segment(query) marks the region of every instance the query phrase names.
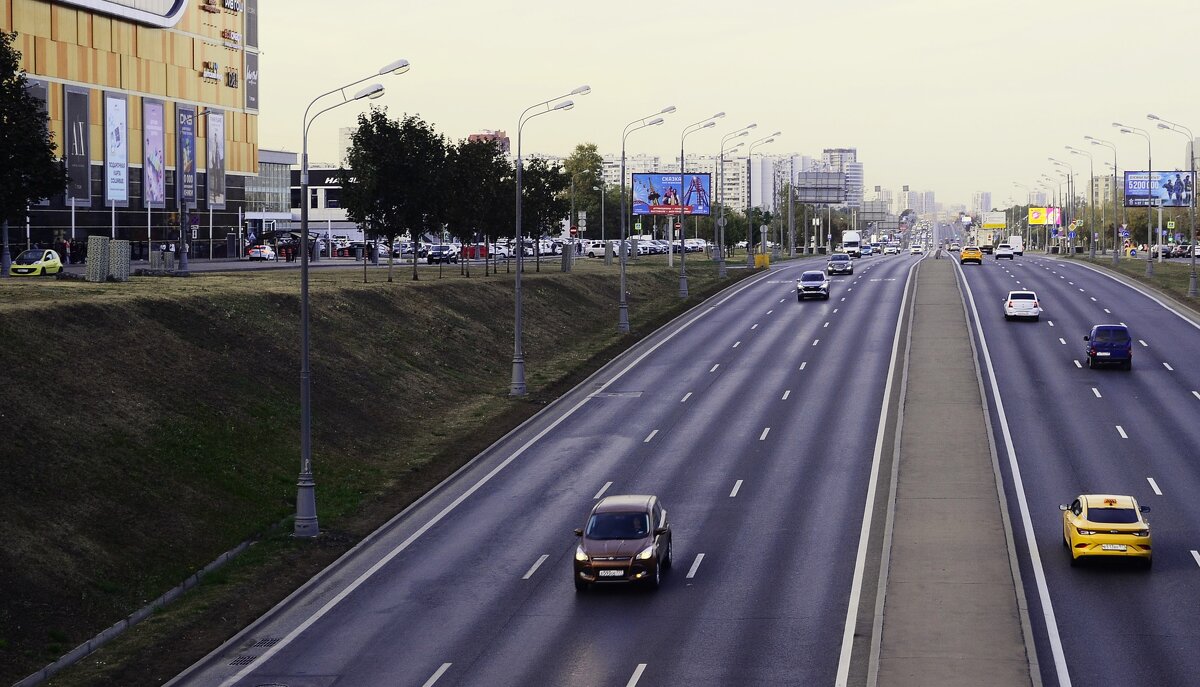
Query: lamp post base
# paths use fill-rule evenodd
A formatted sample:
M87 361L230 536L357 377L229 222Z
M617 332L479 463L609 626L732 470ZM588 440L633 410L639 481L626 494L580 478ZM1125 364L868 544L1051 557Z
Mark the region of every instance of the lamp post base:
M1145 274L1146 278L1153 277L1154 273L1154 261L1147 251L1147 265Z
M727 278L727 272L725 260L723 258L718 260L718 277L722 279Z
M1197 297L1198 294L1197 275L1195 272L1191 272L1189 280L1189 284L1188 297Z
M627 303L623 302L619 305L619 310L618 329L619 333L626 334L630 332L630 326L628 318L628 307Z
M686 274L681 274L679 284L679 297L682 299L686 299L688 296L688 282Z
M509 393L509 397L518 397L527 395L525 379L525 366L523 357L514 357L512 367L512 380Z
M319 527L315 504L315 484L310 473L305 473L300 476L298 483L296 518L294 524L294 536L304 538L316 537L319 533Z

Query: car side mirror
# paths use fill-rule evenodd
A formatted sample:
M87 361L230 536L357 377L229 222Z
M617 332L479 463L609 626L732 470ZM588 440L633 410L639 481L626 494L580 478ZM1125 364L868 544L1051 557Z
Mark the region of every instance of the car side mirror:
M1085 335L1083 338L1084 341L1088 341L1090 340L1090 336L1089 335Z
M1148 506L1143 505L1139 506L1139 512L1142 513L1146 513L1150 512L1151 508Z
M1059 507L1060 511L1064 512L1068 510L1069 506L1064 504L1060 504Z
M583 529L581 528L575 528L574 531L575 536L580 537L584 536L583 535Z
M669 530L669 525L665 526L662 526L655 529L654 532L655 535L661 535L666 534Z

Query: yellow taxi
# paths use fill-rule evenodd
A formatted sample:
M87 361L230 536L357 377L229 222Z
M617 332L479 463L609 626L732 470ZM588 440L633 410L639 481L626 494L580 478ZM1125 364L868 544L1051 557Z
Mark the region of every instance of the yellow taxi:
M63 265L56 251L48 249L29 249L22 252L12 263L9 270L10 276L33 276L57 274L63 270Z
M1070 551L1072 565L1076 565L1082 557L1114 556L1140 559L1146 567L1151 567L1152 557L1150 524L1142 515L1150 510L1148 506L1140 506L1132 496L1101 494L1079 495L1070 505L1059 505L1063 515L1063 543Z
M960 258L960 264L965 264L969 262L974 262L981 265L983 261L983 254L980 248L976 246L966 246L961 249Z

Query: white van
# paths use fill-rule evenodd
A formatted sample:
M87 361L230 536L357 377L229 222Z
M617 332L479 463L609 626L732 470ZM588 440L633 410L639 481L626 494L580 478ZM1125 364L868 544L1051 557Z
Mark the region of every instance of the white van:
M1023 255L1023 238L1019 235L1013 235L1008 237L1007 242L1012 249L1013 254L1019 256Z

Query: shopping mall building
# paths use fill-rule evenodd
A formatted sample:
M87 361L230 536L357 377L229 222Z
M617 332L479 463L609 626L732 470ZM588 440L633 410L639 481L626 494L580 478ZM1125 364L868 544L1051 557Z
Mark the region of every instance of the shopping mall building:
M149 246L176 241L184 227L193 257L224 256L232 249L245 213L246 179L258 173L258 0L1 0L0 29L18 34L13 46L20 51L33 93L45 102L50 126L70 180L63 193L30 207L25 227L10 225L10 241L18 248L27 242L60 247L63 240L96 234L131 240L135 259Z

